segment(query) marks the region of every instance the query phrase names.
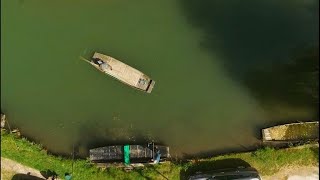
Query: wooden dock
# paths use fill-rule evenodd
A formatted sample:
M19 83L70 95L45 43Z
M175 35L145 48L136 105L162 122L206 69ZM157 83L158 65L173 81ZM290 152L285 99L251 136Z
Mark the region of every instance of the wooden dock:
M262 129L262 140L265 141L298 141L311 140L315 140L319 139L319 123L320 122L317 121L313 122L307 122L295 123L280 125L268 128Z
M149 77L143 73L136 69L112 57L96 52L95 52L92 58L93 60L89 62L91 64L96 68L102 72L107 74L113 77L130 86L146 92L150 94L155 84L155 81L154 81ZM109 69L102 69L99 65L94 63L93 59L94 60L100 60L108 64Z

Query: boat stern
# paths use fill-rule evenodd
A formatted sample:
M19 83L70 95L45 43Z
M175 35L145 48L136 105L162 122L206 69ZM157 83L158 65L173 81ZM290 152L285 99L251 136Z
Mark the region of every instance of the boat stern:
M152 90L155 84L155 81L154 80L150 80L150 83L146 90L148 92L146 93L151 93Z
M271 134L270 133L268 129L263 129L262 132L262 137L263 141L268 141L272 140Z

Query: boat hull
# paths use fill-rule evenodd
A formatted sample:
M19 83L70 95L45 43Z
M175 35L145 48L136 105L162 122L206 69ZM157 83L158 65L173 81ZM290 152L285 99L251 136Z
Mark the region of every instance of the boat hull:
M95 52L92 58L93 60L92 60L88 62L92 65L97 69L102 72L109 75L130 86L139 90L149 93L152 91L155 84L155 81L151 79L151 78L140 71L116 59L112 57L96 52ZM93 59L94 60L100 60L108 64L110 68L106 69L102 69L99 65L94 63Z
M151 162L155 155L155 151L159 150L161 155L160 161L162 161L170 157L169 151L169 147L160 145L154 145L154 147L146 145L128 145L129 147L129 153L130 161L133 162ZM126 153L125 149L123 145L116 145L114 146L108 146L91 149L90 150L89 152L90 156L90 161L98 163L105 162L123 162L125 159L125 153Z
M319 139L319 122L303 122L299 123L294 123L281 125L268 128L262 129L262 140L265 141L298 141L311 140L315 140Z

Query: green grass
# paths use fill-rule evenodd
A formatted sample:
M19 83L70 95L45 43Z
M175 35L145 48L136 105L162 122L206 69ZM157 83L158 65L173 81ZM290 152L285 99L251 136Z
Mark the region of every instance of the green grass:
M278 172L281 167L290 166L309 166L318 165L318 161L319 149L316 145L306 145L300 148L292 148L276 150L272 148L259 149L253 152L247 153L242 153L226 155L210 159L211 160L218 160L232 158L239 159L243 160L258 170L261 175L270 175Z
M270 175L277 172L282 166L303 166L318 165L318 160L319 148L314 145L310 145L299 148L293 148L278 150L268 148L260 149L256 151L247 153L241 153L225 155L200 160L196 162L176 163L170 163L152 166L134 170L129 172L126 172L119 168L113 167L104 171L96 167L86 160L75 160L74 164L73 179L164 179L163 177L170 179L180 179L180 175L184 176L199 170L208 170L217 167L244 166L249 165L257 169L261 175ZM42 171L49 169L56 172L62 179L66 172L71 173L72 167L72 160L59 157L48 154L41 146L33 143L23 138L16 137L15 135L1 131L1 156L7 158L14 160L20 163Z

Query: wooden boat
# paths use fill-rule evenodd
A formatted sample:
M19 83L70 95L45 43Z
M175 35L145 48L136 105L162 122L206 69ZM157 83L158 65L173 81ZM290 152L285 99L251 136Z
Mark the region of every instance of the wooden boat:
M106 55L96 52L95 52L92 58L90 61L85 59L81 57L81 59L82 59L88 62L100 71L113 77L130 86L148 93L152 93L151 92L155 84L155 81L143 73L136 69L124 63L123 63L116 59ZM104 67L94 62L98 61L99 60L103 62Z
M169 151L169 147L160 145L156 145L153 143L147 143L149 144L141 145L122 145L108 146L91 149L89 151L90 157L90 161L97 163L102 163L102 162L106 163L117 162L124 162L125 164L134 163L146 163L154 161L157 152L160 153L160 162L165 160L170 157Z
M313 122L305 122L295 123L280 125L268 128L262 129L262 140L265 141L298 141L311 140L315 140L319 139L319 123L320 122L317 121Z

